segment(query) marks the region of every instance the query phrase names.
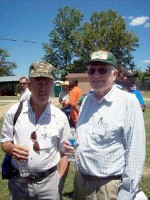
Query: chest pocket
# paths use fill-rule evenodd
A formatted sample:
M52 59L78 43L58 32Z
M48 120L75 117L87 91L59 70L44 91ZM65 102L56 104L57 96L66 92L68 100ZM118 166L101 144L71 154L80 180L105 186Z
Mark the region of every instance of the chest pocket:
M59 128L57 123L56 122L55 118L53 118L49 124L45 126L45 128L43 132L42 134L41 132L41 136L42 136L39 141L40 145L40 149L42 149L57 148L59 141L59 136L60 138L59 132Z

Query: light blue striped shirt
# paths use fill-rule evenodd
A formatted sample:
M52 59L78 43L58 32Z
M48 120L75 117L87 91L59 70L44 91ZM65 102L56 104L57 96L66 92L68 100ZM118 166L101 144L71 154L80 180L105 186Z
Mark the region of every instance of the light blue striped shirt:
M77 126L77 130L79 141L79 146L77 150L77 166L80 171L85 174L103 177L111 176L122 175L122 182L118 196L118 200L132 200L136 190L137 189L142 175L145 158L145 132L143 114L140 106L138 101L135 96L119 89L114 85L110 92L100 100L97 100L94 92L90 94L84 99L80 112Z

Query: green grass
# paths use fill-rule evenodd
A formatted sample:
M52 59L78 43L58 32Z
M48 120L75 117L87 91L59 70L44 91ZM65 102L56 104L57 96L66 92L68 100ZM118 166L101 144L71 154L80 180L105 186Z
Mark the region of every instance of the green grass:
M150 98L150 91L142 91L142 94L144 98Z
M143 190L148 197L150 197L150 101L147 101L147 107L145 112L144 113L145 125L147 136L146 144L147 146L147 152L145 166L145 171L147 171L147 173L144 173L143 177L142 178L141 183L140 185ZM73 165L71 163L68 175L66 179L64 188L63 192L63 196L62 200L69 200L73 198L69 198L69 196L73 191L73 182L75 171L75 169ZM1 177L1 167L0 170L0 194L3 194L0 199L2 200L6 200L9 199L9 194L7 186L7 180L2 180ZM0 166L4 154L0 148ZM2 126L2 121L3 119L1 117L0 122L0 131Z
M146 104L147 105L146 110L144 113L145 126L146 132L146 157L145 168L145 172L148 171L147 173L148 174L144 173L145 175L142 177L141 184L140 184L143 189L145 193L150 199L150 101L147 101Z

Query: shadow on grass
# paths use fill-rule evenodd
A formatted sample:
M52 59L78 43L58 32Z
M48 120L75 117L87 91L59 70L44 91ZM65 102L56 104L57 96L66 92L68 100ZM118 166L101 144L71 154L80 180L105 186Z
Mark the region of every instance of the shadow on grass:
M62 194L64 195L61 196L66 197L70 199L73 199L73 190L72 192L67 192Z

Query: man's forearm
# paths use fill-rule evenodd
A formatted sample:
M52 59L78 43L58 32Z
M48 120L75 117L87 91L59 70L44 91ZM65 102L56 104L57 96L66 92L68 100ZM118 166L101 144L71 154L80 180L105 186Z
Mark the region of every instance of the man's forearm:
M67 158L67 156L63 154L63 156L62 154L60 159L59 166L59 173L61 178L65 179L68 173L69 168L70 164L70 163Z

